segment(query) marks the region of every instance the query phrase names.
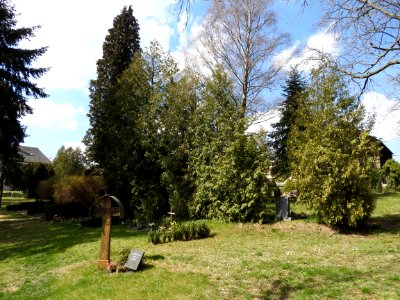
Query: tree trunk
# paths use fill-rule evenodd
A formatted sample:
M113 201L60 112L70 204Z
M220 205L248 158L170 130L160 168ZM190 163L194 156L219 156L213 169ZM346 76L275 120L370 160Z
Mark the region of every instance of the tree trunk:
M2 163L0 160L0 207L1 209L2 201L3 192L4 184L4 168Z

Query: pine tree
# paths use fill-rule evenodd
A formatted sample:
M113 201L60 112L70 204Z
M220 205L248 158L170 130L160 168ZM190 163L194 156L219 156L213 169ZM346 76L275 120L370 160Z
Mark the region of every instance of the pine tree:
M91 127L87 132L84 141L87 146L88 155L91 160L95 162L102 171L110 192L115 194L128 204L130 195L129 180L123 174L123 170L122 166L112 164L113 158L118 157L118 151L120 139L115 129L122 126L119 113L120 109L115 107L115 85L122 74L128 67L137 53L141 51L140 46L139 25L133 14L132 6L124 7L119 15L114 18L113 25L105 39L103 46L103 57L97 61L97 79L90 82L90 95L91 101L89 114L88 114Z
M27 103L27 97L31 97L38 98L47 96L45 92L34 83L31 82L31 78L40 78L48 69L31 67L31 63L46 52L46 47L35 49L22 49L17 47L20 41L33 37L35 31L39 27L28 27L16 28L16 14L13 6L6 0L0 0L0 101L0 204L1 200L4 180L18 169L18 161L20 158L18 152L18 145L24 141L25 133L25 129L20 123L20 118L33 112Z
M306 85L305 81L296 69L292 69L286 82L283 92L285 99L279 109L281 116L280 120L276 123L272 124L273 131L270 133L269 138L271 139L270 144L273 150L273 157L274 165L272 171L275 176L281 176L285 178L290 177L290 166L288 158L288 151L287 146L289 134L296 115L297 110L301 104L301 100L303 96Z

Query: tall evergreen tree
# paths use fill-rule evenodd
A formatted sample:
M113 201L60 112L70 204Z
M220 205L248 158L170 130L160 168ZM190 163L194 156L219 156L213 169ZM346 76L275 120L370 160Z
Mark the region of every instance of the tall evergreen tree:
M103 176L108 186L109 191L115 194L127 204L130 197L129 179L125 175L122 167L112 163L114 158L118 156L120 138L116 129L125 125L121 123L121 118L116 107L115 94L115 85L122 74L127 68L132 61L136 53L141 51L140 46L139 25L133 14L132 6L124 7L119 15L114 18L113 25L105 39L103 46L103 57L97 61L97 79L91 81L90 86L90 110L88 115L91 127L87 132L84 141L88 148L88 155L90 159L94 161L103 172Z
M200 93L200 100L194 117L193 132L193 144L191 148L189 166L193 177L194 193L189 209L193 218L210 218L228 221L265 221L266 204L273 188L272 182L267 179L266 172L269 167L268 151L263 136L248 136L243 131L243 125L242 110L236 104L231 81L221 69L216 69L211 78L205 79L204 87Z
M299 193L298 201L306 202L317 215L320 221L329 225L345 227L355 227L367 220L373 211L375 203L371 188L373 179L376 172L378 145L369 136L373 123L365 121L365 111L356 98L350 94L342 77L338 72L336 66L326 63L319 68L311 72L310 84L303 104L299 109L288 141L289 155L291 164L293 181Z
M118 107L124 126L116 129L123 138L119 146L119 156L114 158L114 164L120 166L128 177L132 191L131 207L136 218L151 221L157 219L172 209L180 219L188 215L186 203L190 197L190 185L186 176L188 153L187 139L190 122L195 105L196 82L184 73L180 73L175 62L169 54L164 52L159 43L153 42L133 62L124 73L118 84Z
M270 145L273 151L273 159L274 163L272 171L275 176L281 176L286 178L290 176L290 166L288 158L288 151L287 147L289 134L293 123L294 123L297 110L301 104L301 100L304 95L306 84L300 73L296 69L292 69L289 74L289 77L286 82L286 86L284 86L283 95L285 99L279 109L281 117L277 123L272 124L273 131L269 135L270 140Z
M8 177L16 170L18 170L17 163L20 158L18 152L18 145L24 141L25 133L25 129L20 123L20 118L33 112L27 103L27 97L31 97L38 98L47 96L45 92L34 83L30 82L32 78L40 78L48 69L31 67L31 63L46 52L46 47L35 49L22 49L17 47L20 41L33 37L35 31L39 27L28 27L16 28L16 16L14 8L8 0L0 0L0 204L1 200L4 180Z

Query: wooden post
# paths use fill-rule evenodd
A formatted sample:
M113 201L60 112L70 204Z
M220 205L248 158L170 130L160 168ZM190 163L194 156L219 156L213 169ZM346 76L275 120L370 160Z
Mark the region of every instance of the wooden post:
M101 243L100 254L100 258L98 261L98 269L104 270L108 268L110 261L110 245L111 231L112 215L111 210L112 202L111 204L112 198L107 195L103 197L103 205L102 222Z

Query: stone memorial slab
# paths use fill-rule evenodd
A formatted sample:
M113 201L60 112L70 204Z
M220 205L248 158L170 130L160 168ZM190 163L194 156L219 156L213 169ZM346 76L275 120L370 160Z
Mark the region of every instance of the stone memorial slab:
M131 270L137 271L140 266L142 262L143 257L145 253L145 252L138 250L132 249L129 255L127 262L126 261L125 267Z
M290 201L289 197L280 197L276 202L276 220L282 220L286 221L291 220L290 215Z

